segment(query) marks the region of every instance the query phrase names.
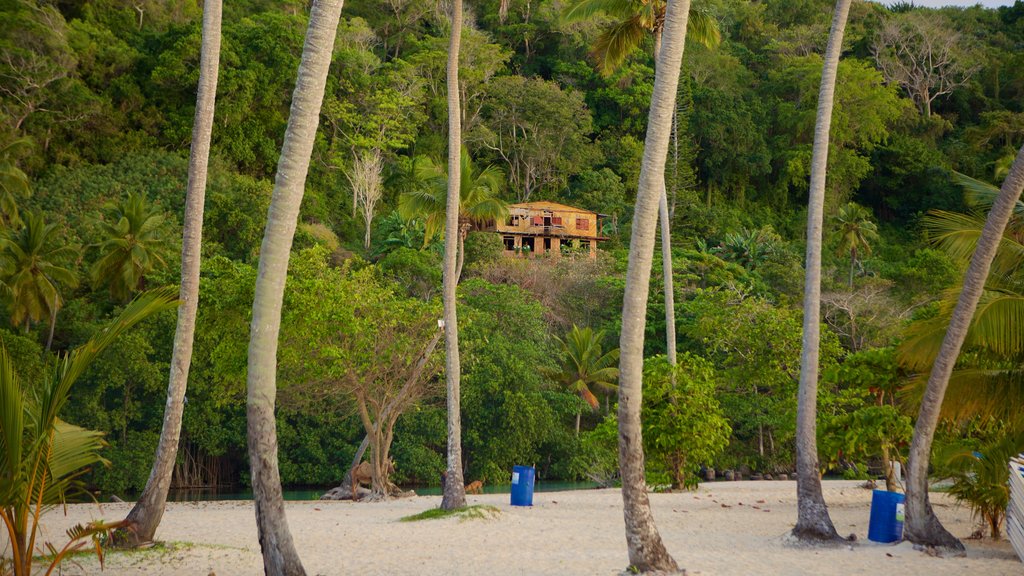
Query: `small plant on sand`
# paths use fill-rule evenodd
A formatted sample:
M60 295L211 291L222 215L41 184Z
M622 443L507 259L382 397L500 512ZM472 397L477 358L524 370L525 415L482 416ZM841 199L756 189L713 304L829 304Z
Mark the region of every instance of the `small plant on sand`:
M493 518L499 515L500 511L497 507L488 505L472 505L449 510L439 508L427 510L418 514L402 517L399 521L406 522L440 519L454 517L464 521L475 519L488 519Z
M4 347L0 345L0 516L10 541L12 557L3 575L30 576L37 548L40 518L45 511L74 499L89 496L79 478L90 466L105 462L98 452L103 445L101 433L77 427L60 419L59 413L69 399L71 387L92 361L124 331L153 314L172 308L177 304L177 288L158 290L144 294L128 305L114 321L83 345L61 356L53 367L49 377L33 386L23 387L11 358ZM61 549L49 543L39 544L48 554L49 565L44 573L50 575L68 554L92 544L102 562L102 536L120 525L100 521L75 526L67 531L68 541Z

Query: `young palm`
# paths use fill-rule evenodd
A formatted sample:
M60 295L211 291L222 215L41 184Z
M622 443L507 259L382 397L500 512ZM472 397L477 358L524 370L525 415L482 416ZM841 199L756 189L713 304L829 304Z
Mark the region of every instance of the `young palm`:
M104 206L108 217L99 224L104 239L94 245L101 254L90 270L90 279L95 289L106 284L113 299L125 302L131 294L143 287L145 276L155 269L166 265L165 259L171 251L163 230L164 218L160 211L148 203L144 197L133 193L125 200Z
M16 155L31 147L31 141L26 138L20 138L12 141L0 148L0 222L5 227L19 226L21 222L18 211L18 201L28 195L30 191L28 176L15 164Z
M840 254L850 254L849 289L853 289L854 276L859 252L866 254L871 254L871 242L878 239L877 227L871 219L870 211L855 203L851 202L840 208L835 218L840 240L838 250Z
M30 388L36 392L30 397L18 378L12 361L4 347L0 345L0 515L11 541L13 575L30 576L37 549L38 521L44 511L79 497L89 497L85 483L80 481L81 474L90 466L105 462L98 453L103 444L102 433L84 429L62 421L59 416L71 393L72 386L90 364L123 332L149 316L177 306L175 289L162 289L144 294L127 306L115 320L83 345L59 357L56 365L45 380ZM77 526L68 532L70 540L52 561L51 571L65 555L84 546L82 539L116 526L93 523L86 526Z
M615 382L618 376L617 362L619 357L619 349L614 349L604 353L601 345L605 335L603 331L595 332L590 328L579 329L575 324L565 340L557 338L563 353L560 369L547 371L548 375L565 386L573 393L577 394L595 410L600 406L594 390L599 389L607 393L617 390ZM576 434L579 435L582 406L576 416Z
M49 319L51 341L57 313L64 303L62 290L77 287L78 279L76 273L67 265L79 256L79 248L63 243L57 224L46 224L39 212L32 212L25 217L23 227L8 234L0 240L0 269L9 302L12 325L28 328L31 323Z
M460 200L458 215L459 226L457 240L458 257L455 278L460 279L464 257L464 242L470 230L487 222L501 220L508 216L508 205L498 196L504 184L504 175L500 168L490 165L477 171L467 150L463 148L461 153L459 186ZM407 220L422 218L425 225L425 245L444 232L446 225L446 209L448 180L445 169L432 162L419 161L415 165L422 186L412 188L399 198L399 213Z

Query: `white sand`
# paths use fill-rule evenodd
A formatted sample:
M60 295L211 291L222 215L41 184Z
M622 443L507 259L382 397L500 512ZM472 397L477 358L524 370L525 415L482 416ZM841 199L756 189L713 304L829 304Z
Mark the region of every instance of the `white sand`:
M508 495L469 496L469 502L495 505L502 511L495 519L462 521L451 519L401 523L398 518L438 506L440 497L419 497L383 503L318 502L288 502L287 509L291 530L308 574L332 575L613 575L628 565L619 490L536 493L533 508L510 507ZM1024 568L1007 541L966 541L966 557L933 558L907 544L883 545L866 541L871 492L846 481L825 482L825 496L840 534L856 533L858 544L837 549L804 549L785 546L784 537L795 522L795 482L709 482L695 492L650 495L657 524L670 552L690 574L715 575L943 575L982 574L988 576L1024 574ZM105 575L145 574L254 575L263 573L251 502L170 503L157 536L170 548L108 555ZM66 526L93 518L120 519L131 508L129 504L71 505L67 518L58 510L46 517L47 537L59 542ZM967 537L975 528L968 509L955 506L941 493L931 496L942 522L958 537ZM80 557L65 566L64 574L98 574L96 560Z

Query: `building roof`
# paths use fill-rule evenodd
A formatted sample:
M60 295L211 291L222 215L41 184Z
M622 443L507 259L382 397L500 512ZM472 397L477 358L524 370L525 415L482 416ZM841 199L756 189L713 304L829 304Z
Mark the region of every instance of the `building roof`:
M549 201L536 201L524 203L512 204L508 208L513 209L518 208L528 210L543 210L563 212L569 212L587 214L597 214L596 212Z

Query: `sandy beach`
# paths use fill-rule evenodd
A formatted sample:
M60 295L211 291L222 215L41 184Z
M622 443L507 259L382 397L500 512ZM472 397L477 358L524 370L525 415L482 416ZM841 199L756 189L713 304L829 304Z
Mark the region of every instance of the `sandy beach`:
M288 520L308 574L337 575L610 575L620 573L627 564L619 490L536 493L533 508L510 507L508 494L469 496L470 503L496 505L501 513L490 519L399 522L400 518L440 505L438 496L418 497L381 503L311 501L288 503ZM1020 576L1024 569L1008 542L968 540L965 557L932 557L906 543L885 546L867 540L871 492L850 481L825 482L825 494L837 529L843 534L856 533L858 543L834 549L812 549L787 547L785 536L796 520L795 482L787 481L707 483L694 492L650 495L656 520L669 551L690 574L713 575L785 574L789 575L918 574L934 576L972 574ZM144 551L110 553L104 575L253 575L263 573L252 506L248 501L170 503L157 537L167 545ZM59 543L67 526L93 518L120 519L130 508L130 504L70 505L66 516L59 509L45 517L46 538ZM967 508L957 506L943 494L931 495L941 521L958 537L968 537L975 527ZM82 556L65 565L64 574L97 574L100 568L93 558Z

